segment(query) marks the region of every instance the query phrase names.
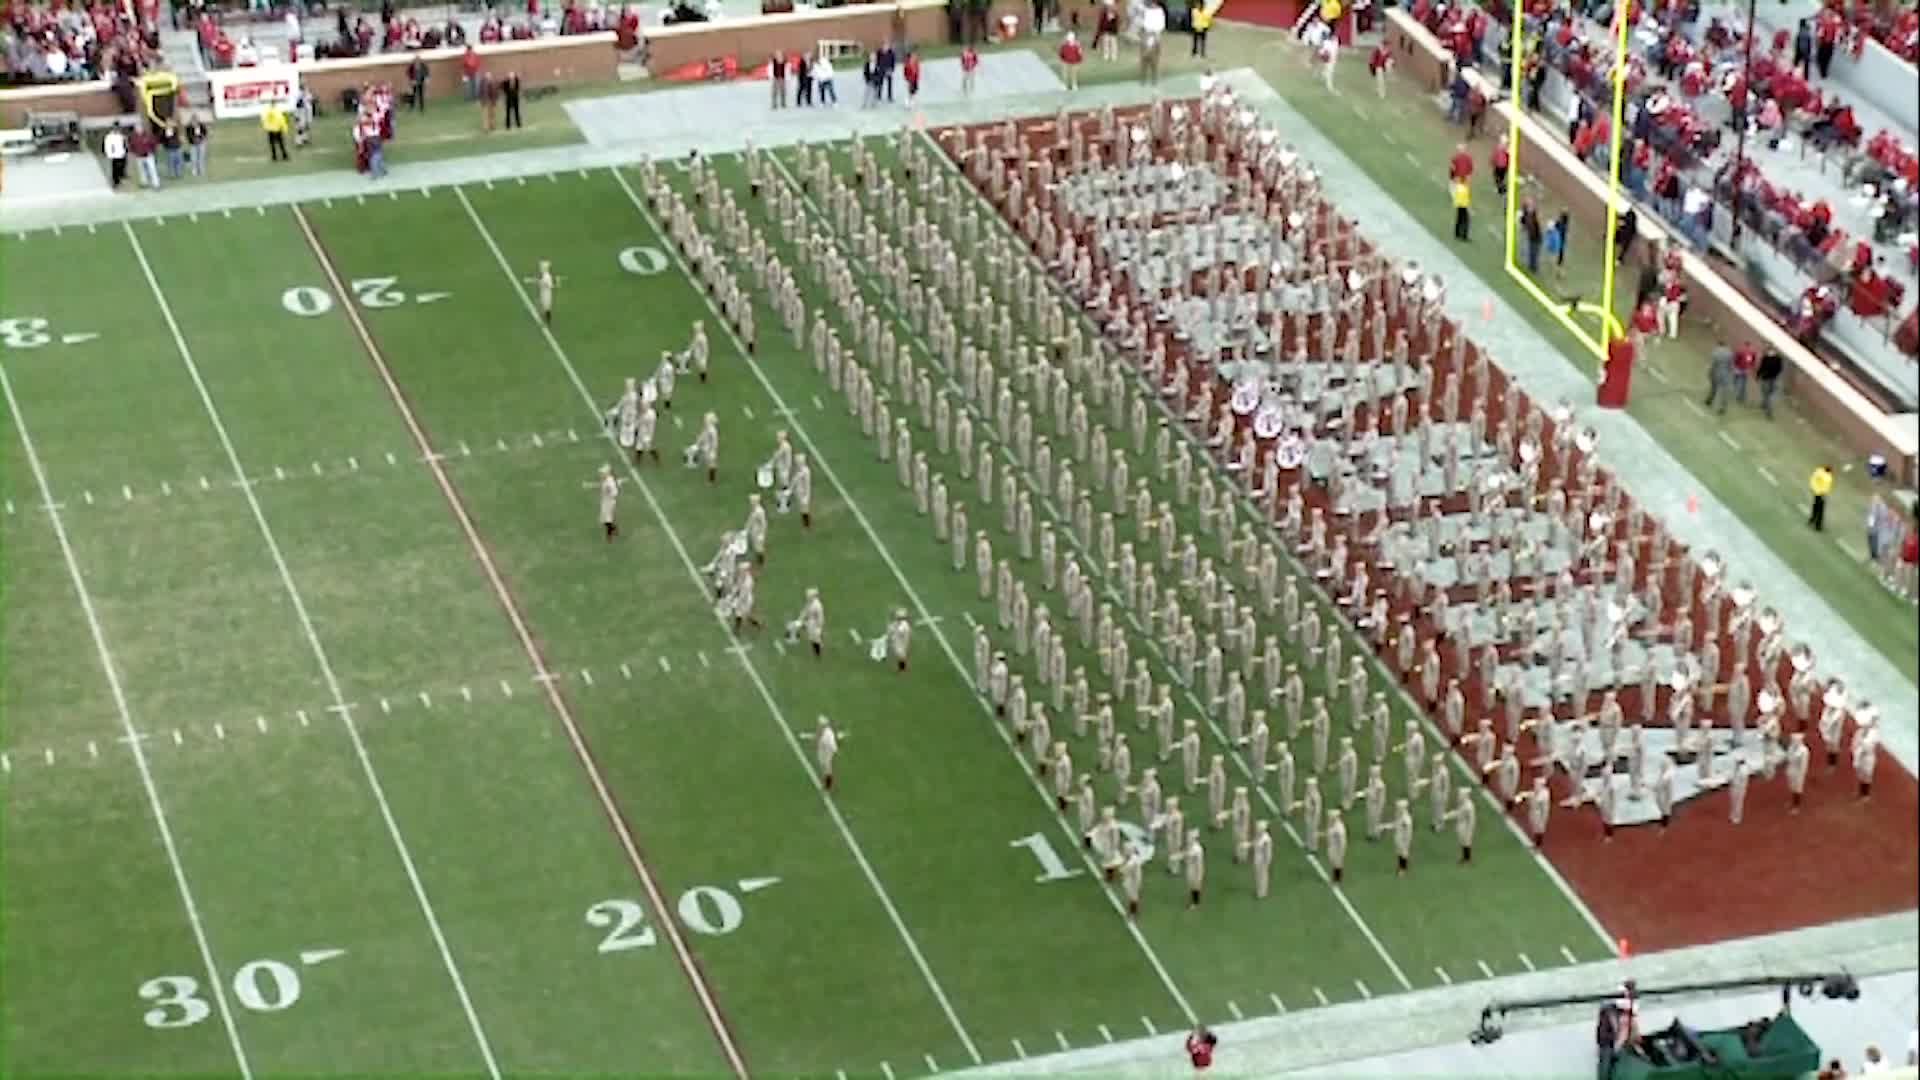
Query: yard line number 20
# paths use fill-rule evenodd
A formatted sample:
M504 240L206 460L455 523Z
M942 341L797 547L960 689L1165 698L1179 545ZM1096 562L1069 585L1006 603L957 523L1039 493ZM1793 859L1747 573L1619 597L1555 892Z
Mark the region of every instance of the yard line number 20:
M585 921L589 926L606 932L597 948L598 953L608 954L656 946L656 931L648 922L647 909L637 900L618 898L598 901L585 910ZM716 886L702 885L687 889L679 898L676 909L680 921L690 929L703 935L720 936L735 932L744 921L744 910L739 899L730 891Z

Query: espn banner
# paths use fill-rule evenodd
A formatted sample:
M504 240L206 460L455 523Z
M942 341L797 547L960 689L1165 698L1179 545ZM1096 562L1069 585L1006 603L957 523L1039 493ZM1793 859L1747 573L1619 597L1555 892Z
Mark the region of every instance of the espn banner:
M270 102L291 108L299 89L299 74L296 68L286 65L236 68L209 72L210 88L216 118L258 117Z

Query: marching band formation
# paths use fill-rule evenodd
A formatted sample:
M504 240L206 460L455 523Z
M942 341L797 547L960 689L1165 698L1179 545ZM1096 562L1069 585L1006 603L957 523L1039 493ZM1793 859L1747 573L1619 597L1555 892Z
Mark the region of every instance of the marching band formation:
M974 625L972 683L1135 911L1155 854L1201 903L1211 836L1267 897L1278 830L1338 884L1348 869L1349 829L1393 849L1396 873L1410 872L1419 811L1472 862L1481 792L1513 809L1539 844L1555 808L1596 808L1601 828L1670 818L1688 791L1727 787L1737 822L1752 778L1781 773L1796 808L1807 784L1810 725L1833 766L1844 751L1868 794L1878 737L1872 707L1813 677L1811 650L1785 643L1780 616L1725 580L1719 557L1687 555L1594 464L1592 431L1494 391L1497 373L1443 314L1444 282L1367 247L1332 209L1313 170L1220 87L1200 102L950 133L957 172L935 143L903 128L893 148L897 175L856 138L848 185L824 151L801 145L783 158L749 147L744 168L769 230L757 226L703 158L688 161L689 199L649 162L643 195L748 349L756 342L744 274L770 301L791 343L838 398L992 616ZM655 406L669 409L677 376L709 373L706 331L696 322L692 342L645 379L629 379L606 422L635 465L654 460ZM754 573L765 561L768 512L758 491L705 569L724 618L739 632L754 627ZM812 473L782 431L754 484L811 529ZM906 672L914 623L902 608L870 644L870 657ZM827 610L812 587L785 634L822 657ZM684 460L717 484L719 426L709 412ZM814 744L822 783L831 789L841 734L823 720ZM617 477L601 475L602 519L611 540ZM1397 670L1417 708L1395 709L1389 669ZM1013 230L986 223L976 191L997 205ZM1556 769L1573 794L1554 799Z

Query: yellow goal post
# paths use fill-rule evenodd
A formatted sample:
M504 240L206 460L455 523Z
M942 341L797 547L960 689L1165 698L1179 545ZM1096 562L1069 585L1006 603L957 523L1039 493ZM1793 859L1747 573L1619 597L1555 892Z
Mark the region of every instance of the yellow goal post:
M1600 361L1605 362L1609 343L1626 335L1614 308L1617 238L1620 214L1626 204L1621 182L1624 130L1623 124L1631 26L1626 16L1629 0L1617 0L1612 33L1615 47L1609 78L1612 89L1606 221L1601 293L1597 302L1553 297L1517 258L1523 169L1524 89L1527 58L1524 9L1516 3L1512 9L1511 72L1506 108L1509 170L1505 206L1505 272Z

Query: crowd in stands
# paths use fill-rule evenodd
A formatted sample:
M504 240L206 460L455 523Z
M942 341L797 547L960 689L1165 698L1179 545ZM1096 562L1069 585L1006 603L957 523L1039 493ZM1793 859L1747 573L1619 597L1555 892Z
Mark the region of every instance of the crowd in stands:
M1809 343L1843 307L1867 319L1899 311L1907 293L1896 268L1879 264L1871 243L1836 225L1833 207L1768 177L1756 158L1736 158L1732 145L1742 123L1750 137L1775 148L1788 138L1800 138L1816 150L1843 154L1846 185L1872 202L1873 240L1883 243L1907 235L1906 272L1920 269L1920 245L1910 238L1920 219L1920 159L1911 140L1885 129L1867 138L1850 104L1818 86L1837 48L1861 48L1861 14L1850 20L1836 0L1792 34L1782 31L1754 43L1750 80L1744 35L1714 18L1702 29L1698 7L1689 0L1626 1L1633 28L1621 175L1628 189L1651 205L1697 247L1705 248L1717 215L1739 206L1740 222L1789 258L1810 279L1789 312L1789 328ZM1566 135L1575 153L1598 169L1607 166L1612 144L1610 75L1615 47L1607 26L1615 11L1594 0L1559 7L1547 0L1528 0L1522 94L1528 108L1537 112L1548 71L1560 72L1575 95ZM1482 64L1498 58L1502 81L1510 74L1511 40L1497 25L1509 12L1502 0L1491 0L1485 10L1471 4L1417 0L1411 12L1458 55ZM1459 71L1452 86L1453 118L1474 128L1487 103Z
M136 7L93 0L84 4L61 0L38 4L15 0L6 6L4 28L0 30L0 64L4 64L4 81L12 83L37 83L135 77L156 62L158 43L155 29L158 12L152 0Z
M311 44L314 59L352 58L378 54L469 45L469 32L456 16L441 25L425 24L415 17L398 13L391 0L384 0L376 22L364 14L351 15L345 5L334 9L334 34ZM523 17L512 17L491 9L473 36L481 45L610 31L620 34L620 48L631 49L639 42L639 13L631 8L566 0L558 9L544 8L538 0L529 0ZM213 68L247 66L282 58L262 55L249 36L233 37L225 24L209 9L201 8L194 20L205 60ZM298 17L290 14L287 39L292 48L302 39L302 29Z

